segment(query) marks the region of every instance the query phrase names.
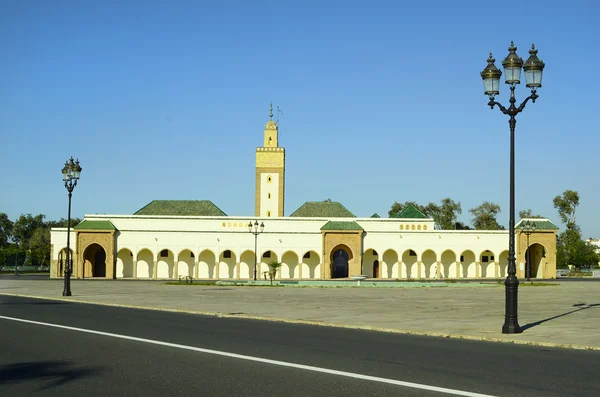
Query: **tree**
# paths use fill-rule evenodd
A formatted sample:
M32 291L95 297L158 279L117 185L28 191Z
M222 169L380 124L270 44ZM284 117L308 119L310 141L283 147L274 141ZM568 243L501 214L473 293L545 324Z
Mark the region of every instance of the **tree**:
M271 284L272 285L273 284L273 280L275 279L277 271L282 265L282 263L280 262L274 261L270 261L272 262L268 263L269 268L269 272L268 272Z
M576 228L575 219L576 221L575 215L576 209L579 204L579 196L578 192L570 190L566 190L561 196L556 196L553 200L554 208L556 208L561 219L567 228Z
M391 208L388 212L389 217L391 218L395 217L399 217L400 214L407 206L412 205L414 206L420 211L426 215L429 216L427 208L413 201L407 201L403 203L394 202L394 203L391 207Z
M12 236L13 223L8 217L6 213L0 213L0 248L4 248L7 247Z
M486 201L479 206L469 210L469 211L473 216L472 224L476 230L502 230L505 228L499 224L496 219L497 214L501 211L499 204L491 203Z
M18 244L21 249L25 250L29 249L30 240L33 235L34 231L38 228L45 228L46 226L43 220L45 217L45 215L41 214L34 216L30 214L23 215L23 213L13 225L13 237L14 241Z
M438 228L444 230L456 229L458 214L462 214L462 210L460 202L456 202L449 198L443 198L439 206L433 203L429 203L427 207L427 214L433 218Z
M471 230L473 229L469 226L463 223L464 222L457 221L456 223L455 221L454 229L457 230Z
M533 214L531 209L527 209L519 211L519 218L522 219L528 218L532 219L536 219L545 218L542 216Z
M571 265L578 269L582 268L589 268L597 266L600 258L594 246L588 242L582 240L580 229L576 225L572 228L569 228L560 234L557 239L557 268L567 268Z

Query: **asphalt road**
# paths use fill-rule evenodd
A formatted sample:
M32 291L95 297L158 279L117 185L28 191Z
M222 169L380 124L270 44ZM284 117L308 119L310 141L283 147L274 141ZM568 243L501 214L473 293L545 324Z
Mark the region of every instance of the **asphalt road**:
M141 310L12 297L0 295L0 396L66 396L83 394L87 396L186 396L434 396L479 394L497 396L600 396L600 379L597 375L600 352L532 347L499 343L467 341L344 329ZM431 387L449 388L457 392L432 391ZM46 323L74 327L78 329L50 327ZM12 320L5 317L41 322L36 324ZM385 383L386 379L412 383L408 384ZM254 357L278 362L252 361ZM308 366L304 368L290 367L288 363ZM241 356L226 356L221 352L233 353ZM89 330L100 331L108 334L93 334ZM359 376L370 376L375 378L362 380ZM346 371L333 374L327 370Z

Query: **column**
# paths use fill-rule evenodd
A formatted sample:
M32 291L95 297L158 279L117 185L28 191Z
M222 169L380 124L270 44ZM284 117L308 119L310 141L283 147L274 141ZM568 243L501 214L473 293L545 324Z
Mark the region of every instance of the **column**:
M198 279L199 269L199 261L198 257L195 257L194 260L194 264L193 275L194 279Z
M178 279L179 277L179 258L174 256L174 264L173 277L174 279Z
M241 262L237 261L235 266L236 266L235 272L236 274L235 276L239 281L240 277L240 268Z
M478 279L480 278L481 271L480 273L481 262L476 261L475 263L476 267L475 277Z
M153 273L152 277L154 278L152 279L157 279L157 274L158 262L159 254L158 252L154 259Z
M437 262L437 271L436 278L441 278L441 266L442 262L438 261Z
M456 277L457 279L460 278L462 264L459 260L455 261L456 267Z
M132 276L135 280L137 277L137 260L133 260L132 262L133 266L132 272L133 272Z
M417 278L420 279L422 278L422 265L423 265L421 261L418 261L416 262L417 266Z
M397 260L397 265L398 271L397 278L402 278L402 262L400 259L398 262Z

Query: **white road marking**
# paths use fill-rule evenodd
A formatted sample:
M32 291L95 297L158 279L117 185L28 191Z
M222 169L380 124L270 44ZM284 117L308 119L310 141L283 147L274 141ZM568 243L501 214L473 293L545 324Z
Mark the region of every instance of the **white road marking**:
M449 394L458 396L477 397L496 397L490 395L458 390L415 383L348 372L281 361L214 350L172 343L118 334L68 326L10 317L0 315L1 319L45 326L116 338L187 350L245 360L316 372L388 384Z

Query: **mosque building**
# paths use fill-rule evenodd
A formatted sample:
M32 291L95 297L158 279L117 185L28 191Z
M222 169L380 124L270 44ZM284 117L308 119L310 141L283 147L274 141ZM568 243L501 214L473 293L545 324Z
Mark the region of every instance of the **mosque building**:
M274 121L271 106L270 119L265 126L263 146L256 148L255 216L229 216L209 200L154 200L131 215L86 214L82 222L71 230L71 254L73 266L72 278L141 279L177 279L184 276L199 279L241 279L263 278L271 262L281 262L276 278L297 280L346 278L361 275L376 279L493 279L506 277L508 258L508 230L436 230L434 221L412 206L407 207L395 218L381 218L375 214L369 218L359 218L340 203L328 200L306 202L288 216L284 216L285 200L285 149L278 144L278 125ZM529 219L535 226L535 231L526 235L521 228L522 220L515 226L517 277L524 278L528 269L531 278L556 278L556 235L558 227L547 219ZM63 278L67 239L67 228L53 228L51 232L51 278ZM249 225L257 234L249 233Z

